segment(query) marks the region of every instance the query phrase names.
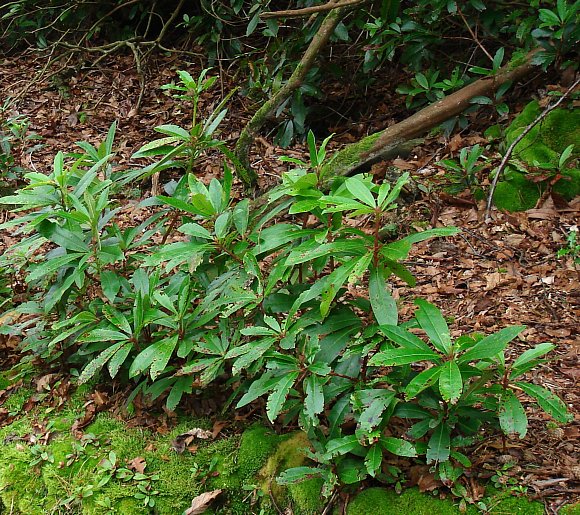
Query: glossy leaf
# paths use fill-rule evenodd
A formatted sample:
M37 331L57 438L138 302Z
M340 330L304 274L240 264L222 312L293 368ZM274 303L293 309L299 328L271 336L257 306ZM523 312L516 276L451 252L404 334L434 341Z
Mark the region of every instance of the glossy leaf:
M500 352L504 350L508 344L512 340L525 329L525 326L511 326L503 329L496 333L486 336L467 351L459 358L459 362L462 363L488 358L495 356Z
M452 404L455 404L460 397L463 389L463 385L462 376L456 361L448 361L440 368L439 379L439 389L443 400Z
M537 402L541 408L559 423L568 423L572 421L574 417L571 413L569 413L565 404L557 395L542 387L537 385L523 382L518 382L514 384L523 390L523 391Z
M521 403L516 396L513 391L507 389L504 393L500 401L499 408L499 418L500 426L503 432L508 435L513 434L518 434L521 439L527 434L528 420L524 409Z
M389 325L396 326L398 322L398 313L396 303L390 292L380 268L376 267L371 270L369 280L369 298L375 319L379 325Z
M448 355L451 350L451 339L448 326L440 311L433 305L422 299L418 299L414 302L420 308L416 311L415 315L420 326L426 332L436 349L442 353Z

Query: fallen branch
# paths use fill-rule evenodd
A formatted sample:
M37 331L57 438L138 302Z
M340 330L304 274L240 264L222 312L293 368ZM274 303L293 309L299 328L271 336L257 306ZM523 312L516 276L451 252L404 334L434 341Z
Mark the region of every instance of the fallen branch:
M261 14L260 17L264 19L279 18L295 18L306 17L317 13L324 12L343 7L351 7L368 2L368 0L344 0L340 1L332 0L325 4L292 10L278 11L266 12Z
M559 106L580 84L580 79L577 79L558 100L558 101L546 107L542 113L526 127L524 129L520 134L511 144L508 148L497 170L491 185L487 201L485 222L489 222L491 218L490 214L493 201L493 196L500 176L503 175L504 170L515 148L535 126L543 120L548 114Z
M495 75L479 79L458 91L423 109L402 121L380 132L372 134L355 143L348 145L338 152L334 154L323 170L326 176L337 175L348 175L361 168L370 166L374 162L392 157L407 143L423 135L433 128L451 118L460 114L471 105L470 100L477 96L487 96L492 94L505 82L518 80L530 73L534 68L532 58L539 49L529 53L525 58L522 63L516 66L509 64L499 70Z

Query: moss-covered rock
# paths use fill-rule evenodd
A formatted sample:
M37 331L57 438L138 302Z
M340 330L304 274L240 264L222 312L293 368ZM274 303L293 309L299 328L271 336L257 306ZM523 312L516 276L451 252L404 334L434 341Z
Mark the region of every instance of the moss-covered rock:
M576 157L580 156L580 109L555 109L541 122L534 127L514 149L513 156L531 165L535 161L539 163L557 163L561 153L571 144L575 145L573 156ZM506 139L508 146L523 132L525 128L539 116L542 110L538 102L534 101L528 104L524 109L514 120L506 131Z
M557 166L561 154L570 145L574 145L572 160L577 159L580 155L580 110L556 109L530 131L515 147L512 156L530 166L547 165L548 168ZM510 211L521 211L533 208L547 186L547 182L534 182L527 180L526 174L513 171L506 172L505 180L498 183L494 196L494 202L498 208ZM509 146L541 112L538 102L534 101L527 105L506 130L506 142ZM559 179L553 186L553 190L569 200L580 195L580 168L568 168L562 171L563 178Z

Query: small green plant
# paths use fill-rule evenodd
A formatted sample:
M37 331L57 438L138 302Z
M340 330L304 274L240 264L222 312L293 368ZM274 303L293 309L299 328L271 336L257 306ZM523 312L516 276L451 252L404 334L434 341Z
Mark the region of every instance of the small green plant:
M26 170L22 165L22 161L23 157L26 153L30 153L39 148L39 144L35 145L30 148L26 148L30 142L37 141L42 138L35 133L29 132L29 119L22 115L9 113L10 107L10 99L8 99L0 109L0 181L19 181Z
M537 28L532 31L532 36L543 49L534 58L534 63L541 65L545 70L550 64L555 63L565 67L578 65L574 60L561 62L563 57L577 42L580 36L580 28L578 22L578 14L580 10L580 6L578 2L569 3L565 0L558 0L552 9L544 8L538 10L538 19L536 23Z
M122 172L118 180L121 185L131 182L137 179L141 180L161 171L172 168L182 168L187 174L192 173L199 157L213 148L220 151L231 159L236 159L221 140L215 138L215 134L219 126L227 114L226 104L236 90L230 91L206 118L200 118L199 103L202 94L212 88L218 76L206 77L210 69L203 69L196 80L186 71L177 71L180 81L162 86L163 90L177 92L172 96L179 100L191 103L191 127L187 129L174 124L166 124L155 127L156 131L165 135L165 137L146 143L131 157L134 159L152 157L160 159L144 168Z
M406 106L409 108L418 108L428 103L432 103L442 99L449 92L459 89L464 85L465 81L462 77L462 72L458 66L453 71L449 79L439 80L440 71L436 70L416 73L414 78L410 80L410 85L401 85L396 89L397 93L406 96Z
M567 245L558 250L556 255L559 259L567 256L571 257L576 265L580 265L580 242L578 238L578 226L571 226L568 231L566 239Z
M479 173L485 166L485 161L484 150L478 143L471 148L465 147L461 149L459 156L459 160L453 159L442 160L438 164L447 170L446 177L449 184L446 188L449 193L456 194L468 189L478 198L482 198L483 192L480 186ZM480 162L483 158L484 162Z

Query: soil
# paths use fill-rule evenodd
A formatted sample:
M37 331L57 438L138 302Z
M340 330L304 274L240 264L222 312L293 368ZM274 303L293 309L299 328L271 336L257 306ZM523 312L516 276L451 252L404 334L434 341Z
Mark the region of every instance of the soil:
M507 473L527 488L530 496L543 499L550 512L580 496L580 395L577 385L580 374L578 365L580 302L580 272L570 256L558 259L555 252L564 245L569 228L578 223L580 197L569 203L549 197L539 207L522 213L493 212L492 221L484 221L485 201L475 201L469 191L456 195L444 194L445 172L436 162L457 154L461 147L484 141L478 130L486 128L474 120L469 129L450 139L435 135L408 157L377 165L372 171L380 178L392 165L410 171L424 192L400 211L396 223L400 232L408 232L418 225L457 226L463 231L456 237L417 244L407 264L418 279L414 289L395 282L394 296L405 300L401 308L402 319L411 317L413 297L422 297L439 306L450 321L455 335L476 331L487 334L517 323L528 327L511 348L517 354L546 340L557 344L556 358L530 374L529 379L560 395L576 418L564 428L550 426L548 417L531 403L526 404L531 429L524 440L494 438L485 441L474 453L475 466L491 475L509 460L515 464ZM95 68L71 65L59 73L56 68L35 79L45 63L29 54L3 59L0 65L0 98L17 97L13 109L30 120L30 129L42 137L42 148L27 154L32 142L15 151L22 167L40 172L48 172L57 151L73 152L77 140L97 144L104 139L111 123L117 119L117 162L129 168L131 154L155 136L154 126L166 123L188 126L188 110L159 88L175 79L177 69L186 69L195 76L200 65L187 65L176 56L152 58L147 64L146 88L139 110L135 104L140 92L140 82L131 56L117 56ZM260 179L261 191L277 183L286 165L277 159L283 155L306 159L305 147L298 143L290 149L277 148L268 134L256 140L251 161ZM238 94L232 98L220 137L233 147L236 138L257 104ZM331 128L339 135L332 140L331 149L361 137L361 128L377 130L377 120L360 112L357 119L345 119ZM203 181L222 175L220 156L209 155L202 159L196 173ZM207 112L219 101L220 93L233 87L232 78L223 75L214 90L203 99L200 110ZM12 367L17 357L16 343L0 336L0 370ZM402 104L385 100L375 107L384 127L393 116L399 117ZM4 230L0 235L0 254L20 237ZM391 98L395 83L384 82L384 99ZM482 171L482 186L486 185L491 165ZM141 186L141 196L150 196L150 183ZM0 221L12 215L0 209ZM22 285L13 285L16 293ZM162 184L170 177L161 177Z

